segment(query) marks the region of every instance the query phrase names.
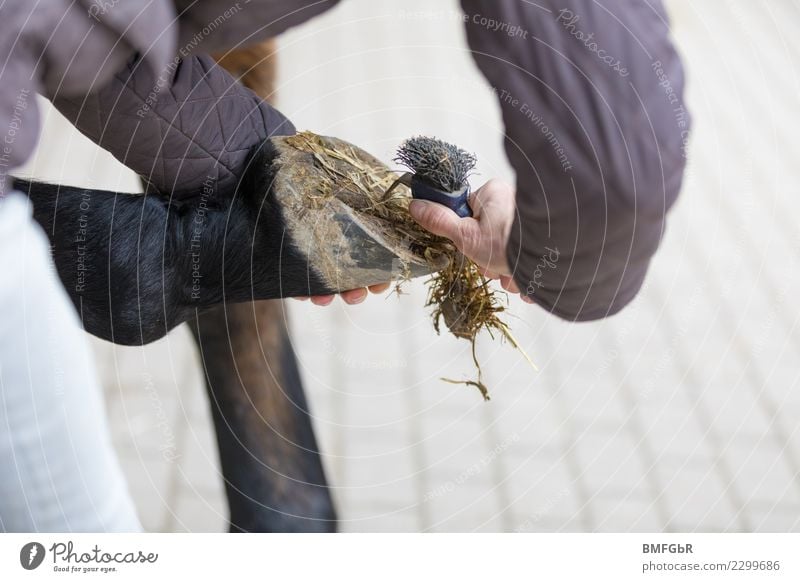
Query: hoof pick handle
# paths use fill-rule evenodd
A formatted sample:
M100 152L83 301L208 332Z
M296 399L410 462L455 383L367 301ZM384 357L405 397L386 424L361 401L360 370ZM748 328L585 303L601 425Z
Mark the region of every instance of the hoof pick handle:
M410 182L410 187L414 198L435 202L446 206L452 210L461 218L471 217L472 213L468 203L468 198L470 193L470 189L469 185L465 186L462 190L454 192L446 192L432 186L423 179L414 174L411 178Z

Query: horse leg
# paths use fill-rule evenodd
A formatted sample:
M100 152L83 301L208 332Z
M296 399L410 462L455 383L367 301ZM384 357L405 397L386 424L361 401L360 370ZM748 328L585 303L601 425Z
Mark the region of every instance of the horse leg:
M286 328L286 314L279 300L240 304L222 305L200 315L190 325L203 359L229 506L231 531L335 531L336 515L327 485L295 357ZM218 62L258 95L269 101L273 101L276 70L276 44L273 39L217 56Z
M275 90L275 83L277 75L277 42L272 38L259 43L213 55L217 62L243 84L274 106Z
M327 485L295 357L284 321L286 314L280 300L220 306L199 315L189 324L198 344L204 365L230 510L230 531L288 532L335 531L336 515Z

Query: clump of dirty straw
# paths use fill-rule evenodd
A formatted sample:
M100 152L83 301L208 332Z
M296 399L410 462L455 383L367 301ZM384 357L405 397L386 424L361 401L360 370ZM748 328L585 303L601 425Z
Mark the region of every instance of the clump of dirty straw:
M409 244L413 253L430 264L434 273L426 283L429 289L426 306L433 307L432 315L434 328L439 333L442 320L453 335L471 341L473 359L478 373L477 380L459 381L442 378L446 382L467 384L478 388L485 400L489 400L488 390L482 379L482 370L475 353L476 339L479 332L484 329L494 338L494 331L505 338L535 367L533 363L512 335L508 326L499 316L505 309L498 295L476 264L458 251L451 241L423 229L409 214L408 207L412 198L407 187L397 187L397 175L376 159L370 159L345 142L335 142L310 132L302 132L287 139L287 143L302 151L312 153L316 162L324 171L317 189L325 195L347 196L345 202L357 211L390 224L389 234L399 243ZM463 188L475 165L475 157L455 146L434 138L414 137L403 143L398 152L397 160L441 190L455 191ZM364 194L352 197L348 192ZM395 290L401 291L399 282Z
M533 364L512 335L508 326L499 316L505 309L493 288L474 262L456 251L449 265L435 273L428 282L429 294L427 305L433 307L434 328L439 332L441 319L456 337L467 339L471 342L473 359L478 373L478 379L474 381L463 381L443 380L454 383L462 383L478 387L485 400L489 399L488 390L482 380L482 370L475 353L476 339L479 332L484 329L494 338L493 330L504 337ZM476 164L475 156L456 146L435 138L416 136L405 141L400 147L395 161L404 165L421 178L442 191L451 192L463 190Z

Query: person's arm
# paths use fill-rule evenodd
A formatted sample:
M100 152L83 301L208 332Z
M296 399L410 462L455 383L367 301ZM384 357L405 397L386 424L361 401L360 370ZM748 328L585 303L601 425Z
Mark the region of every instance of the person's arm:
M154 193L174 201L187 200L189 204L202 204L203 193L213 192L215 196L232 196L245 175L254 151L270 137L295 134L295 127L281 113L238 82L209 56L193 56L186 59L176 59L165 76L155 76L136 58L100 91L78 99L56 98L53 102L79 130L145 179ZM353 304L361 302L367 294L367 288L341 292L344 301ZM311 298L318 305L328 305L333 299L333 294ZM389 285L379 285L368 288L373 292L385 291Z
M100 146L112 153L119 161L143 177L153 190L168 197L194 197L212 184L215 191L231 191L242 177L250 153L269 136L294 134L295 128L282 114L237 82L209 56L195 56L184 60L176 59L163 74L156 75L143 67L140 59L135 59L100 90L79 98L54 98L53 103L79 130Z
M650 261L661 240L667 211L679 193L685 164L684 153L690 120L683 104L683 68L670 38L666 15L660 2L642 3L637 0L624 0L606 5L589 0L575 0L567 10L561 3L545 0L534 3L511 0L462 0L468 40L476 63L497 92L506 128L506 152L517 174L516 217L509 230L506 264L521 292L552 313L569 320L591 320L614 314L631 301L641 286ZM503 231L503 226L483 229L495 235Z

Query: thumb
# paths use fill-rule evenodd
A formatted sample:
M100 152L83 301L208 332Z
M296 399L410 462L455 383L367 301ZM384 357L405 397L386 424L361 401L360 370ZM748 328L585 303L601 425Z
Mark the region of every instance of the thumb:
M460 231L460 224L461 219L455 212L443 205L423 200L412 200L409 207L409 211L412 217L424 228L434 234L445 237L458 242Z

